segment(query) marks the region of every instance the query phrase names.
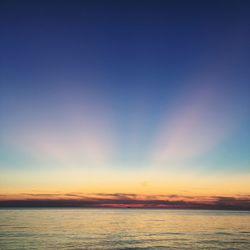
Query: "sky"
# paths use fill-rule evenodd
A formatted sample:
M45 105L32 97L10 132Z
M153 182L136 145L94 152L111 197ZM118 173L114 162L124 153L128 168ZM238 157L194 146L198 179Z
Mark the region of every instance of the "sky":
M235 207L250 207L250 60L250 5L248 1L172 1L138 1L101 1L9 1L1 0L0 6L0 203L16 201L45 201L81 202L82 206L155 206L162 207L176 206L189 207L196 203L222 205L233 203Z

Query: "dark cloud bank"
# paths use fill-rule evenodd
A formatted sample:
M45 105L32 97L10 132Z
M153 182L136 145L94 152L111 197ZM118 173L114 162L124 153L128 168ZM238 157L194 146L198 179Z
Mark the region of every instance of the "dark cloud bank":
M223 210L250 210L250 196L225 197L223 196L195 197L189 196L167 195L150 195L124 194L120 193L112 194L94 194L88 195L76 193L57 195L53 194L25 194L27 198L17 199L10 199L8 196L0 198L0 208L11 208L25 207L58 208L60 207L77 208L139 208L186 209L207 209L216 210L214 209Z

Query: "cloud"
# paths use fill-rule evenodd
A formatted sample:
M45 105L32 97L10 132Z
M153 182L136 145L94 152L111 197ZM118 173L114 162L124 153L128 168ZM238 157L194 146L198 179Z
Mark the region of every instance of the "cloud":
M107 193L85 194L77 193L55 194L27 194L13 196L9 195L1 196L0 201L0 207L85 207L92 208L115 207L117 208L122 207L147 208L165 208L188 209L221 209L228 210L226 209L239 210L250 210L250 195L243 196L183 196L174 194L172 195L145 195L137 194L115 193Z

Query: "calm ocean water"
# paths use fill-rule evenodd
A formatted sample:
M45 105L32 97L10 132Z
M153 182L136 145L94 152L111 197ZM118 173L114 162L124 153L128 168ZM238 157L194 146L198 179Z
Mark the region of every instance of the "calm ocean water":
M95 250L102 249L191 249L241 249L243 250L250 249L250 212L183 210L157 210L127 209L0 209L0 249L75 249L91 249Z

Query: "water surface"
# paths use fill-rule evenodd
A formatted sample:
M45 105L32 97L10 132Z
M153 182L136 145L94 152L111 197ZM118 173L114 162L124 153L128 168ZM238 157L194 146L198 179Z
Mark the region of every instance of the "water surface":
M220 211L183 210L109 209L0 209L0 249L45 249L87 249L96 250L101 249L105 250L114 249L181 249L228 249L226 250L240 249L245 250L250 248L250 212Z

